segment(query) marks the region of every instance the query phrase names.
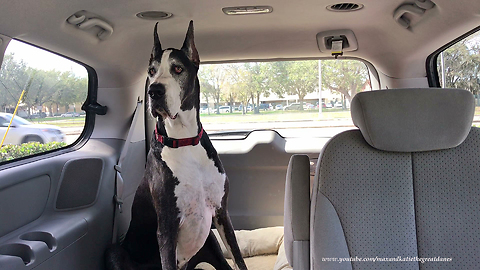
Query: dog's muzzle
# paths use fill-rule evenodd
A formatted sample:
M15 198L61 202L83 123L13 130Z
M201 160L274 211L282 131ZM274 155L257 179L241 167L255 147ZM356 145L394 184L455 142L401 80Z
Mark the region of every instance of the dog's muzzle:
M163 84L153 84L149 86L148 94L152 100L158 100L164 97L166 92L165 87Z

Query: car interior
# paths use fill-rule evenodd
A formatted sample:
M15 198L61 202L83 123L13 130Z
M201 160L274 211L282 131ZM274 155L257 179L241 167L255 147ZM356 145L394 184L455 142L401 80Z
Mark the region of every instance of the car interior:
M228 210L242 254L249 269L477 269L480 262L480 132L477 126L480 119L480 1L414 0L336 2L323 0L281 1L124 1L0 0L0 134L3 138L0 148L0 270L105 269L105 251L111 243L122 243L129 226L134 195L143 175L156 121L149 112L146 88L147 71L154 38L153 29L158 21L158 34L164 48L181 48L190 20L194 23L195 43L200 59L199 77L202 95L200 121L218 153L230 181ZM214 229L227 262L233 264L230 253ZM12 115L32 124L12 124ZM214 269L203 262L195 269Z

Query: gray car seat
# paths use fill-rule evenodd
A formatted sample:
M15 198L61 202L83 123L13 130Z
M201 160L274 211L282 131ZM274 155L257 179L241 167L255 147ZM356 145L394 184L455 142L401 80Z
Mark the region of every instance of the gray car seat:
M358 93L351 104L353 122L361 130L352 130L338 134L327 143L320 156L313 188L310 213L310 269L477 269L479 265L480 244L480 129L471 126L475 108L472 94L468 91L455 89L399 89ZM290 263L295 262L295 253L288 253ZM285 221L293 226L297 225L295 220ZM286 238L285 243L294 242Z

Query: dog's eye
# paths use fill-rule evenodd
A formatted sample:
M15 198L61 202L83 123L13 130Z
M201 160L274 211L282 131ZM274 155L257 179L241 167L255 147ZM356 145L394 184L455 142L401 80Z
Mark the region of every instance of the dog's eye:
M181 67L177 66L176 67L175 65L174 70L176 74L180 74L183 70Z
M148 73L150 76L154 76L156 72L156 69L153 67L152 67L148 69Z

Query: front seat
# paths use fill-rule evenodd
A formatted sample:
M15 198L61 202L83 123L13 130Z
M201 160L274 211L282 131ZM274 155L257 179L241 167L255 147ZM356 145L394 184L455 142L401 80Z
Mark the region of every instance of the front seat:
M357 93L351 104L353 122L360 129L340 133L328 142L320 155L312 193L310 215L310 269L478 269L480 262L480 173L480 129L471 126L475 108L473 95L468 91L456 89L397 89Z

